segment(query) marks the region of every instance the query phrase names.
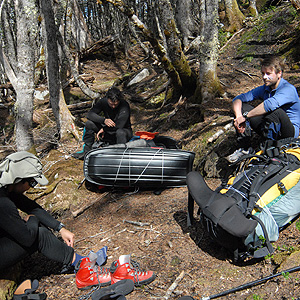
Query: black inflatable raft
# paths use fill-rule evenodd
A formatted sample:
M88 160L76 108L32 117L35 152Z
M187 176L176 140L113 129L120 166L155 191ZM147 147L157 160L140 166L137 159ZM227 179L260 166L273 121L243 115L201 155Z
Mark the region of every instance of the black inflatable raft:
M84 160L84 173L86 180L94 184L106 186L128 187L132 186L149 188L147 187L174 187L186 185L186 174L191 171L195 155L193 152L185 151L177 149L169 149L157 147L131 147L130 143L123 145L117 145L93 150L87 153Z

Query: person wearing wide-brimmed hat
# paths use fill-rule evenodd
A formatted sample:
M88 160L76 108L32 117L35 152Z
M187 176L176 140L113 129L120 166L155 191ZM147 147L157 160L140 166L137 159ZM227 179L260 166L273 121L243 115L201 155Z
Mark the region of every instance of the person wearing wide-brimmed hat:
M21 151L8 155L0 165L0 270L4 270L33 253L39 251L47 257L67 265L71 265L75 260L76 255L73 248L74 240L74 234L65 228L63 224L58 221L39 205L35 202L26 197L23 193L37 184L43 185L47 185L48 181L42 172L42 165L39 159L34 155L25 151ZM59 232L64 242L59 239L52 233L51 229L55 231ZM18 209L28 214L22 218L19 213Z

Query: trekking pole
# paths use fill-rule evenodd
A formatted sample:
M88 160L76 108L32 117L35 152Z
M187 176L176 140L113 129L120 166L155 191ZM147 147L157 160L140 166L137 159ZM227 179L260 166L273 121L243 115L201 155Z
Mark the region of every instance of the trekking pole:
M252 287L259 284L263 283L271 279L284 274L287 273L291 273L300 270L300 266L297 266L275 274L247 283L239 286L235 288L230 289L226 291L206 297L202 297L201 300L208 300L213 299L230 294L231 293L242 290L246 288Z

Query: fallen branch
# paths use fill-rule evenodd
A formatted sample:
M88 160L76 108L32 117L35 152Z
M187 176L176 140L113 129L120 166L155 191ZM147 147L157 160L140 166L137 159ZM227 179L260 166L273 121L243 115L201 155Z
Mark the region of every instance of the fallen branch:
M253 80L254 80L252 76L255 76L260 77L260 76L255 74L251 74L239 69L235 68L235 70L244 74L248 76Z
M186 105L187 98L185 97L180 96L179 100L178 101L174 106L173 112L172 110L165 118L169 119L167 120L169 121L174 115L175 117L175 115L181 106L182 107L185 103Z
M244 28L241 29L237 32L233 34L229 40L225 43L225 45L220 48L219 52L221 52L230 42L235 36L244 30Z
M99 201L104 198L109 194L109 192L105 192L105 193L100 196L102 197L100 197L88 204L73 212L71 212L73 217L74 218L75 218L79 215L81 214L86 210Z
M208 138L208 143L210 143L217 139L220 136L224 134L224 132L228 130L232 127L233 127L232 121L231 123L228 123L225 127L224 125L224 129L225 130L221 129L215 133L212 137Z
M166 295L164 297L165 300L169 299L169 298L178 285L179 283L183 278L185 274L185 273L183 270L180 274L175 280L172 284L167 291Z
M151 224L147 223L144 223L136 221L133 221L126 220L122 221L124 222L135 225L140 226L148 226Z

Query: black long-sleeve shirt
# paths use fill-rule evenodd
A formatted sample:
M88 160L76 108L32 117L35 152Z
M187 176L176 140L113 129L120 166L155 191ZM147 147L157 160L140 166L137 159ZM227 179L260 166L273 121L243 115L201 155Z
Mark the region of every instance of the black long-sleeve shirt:
M108 103L108 99L105 97L98 100L92 109L87 113L87 118L95 123L104 124L104 119L110 119L114 121L117 127L111 128L113 127L105 128L103 130L107 129L111 131L124 128L131 129L130 114L130 108L129 104L125 100L121 100L119 105L114 109L110 107ZM103 116L100 115L102 112Z
M9 193L5 187L0 188L0 237L5 236L9 236L21 245L26 247L30 247L36 239L38 230L39 223L44 225L55 230L59 227L60 222L53 217L39 205L35 201L31 200L23 194ZM19 214L18 209L28 214L31 214L35 216L30 216L28 221L26 222L21 218Z

